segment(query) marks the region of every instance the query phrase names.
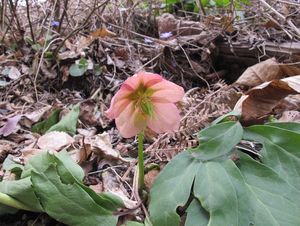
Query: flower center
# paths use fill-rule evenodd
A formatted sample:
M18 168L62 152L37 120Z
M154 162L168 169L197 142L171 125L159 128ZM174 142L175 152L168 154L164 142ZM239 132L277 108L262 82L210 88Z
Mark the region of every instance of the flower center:
M151 97L154 92L153 90L148 88L143 85L145 84L140 84L138 88L130 95L130 99L133 100L135 108L138 108L142 114L144 114L151 117L153 116L153 104L151 100Z

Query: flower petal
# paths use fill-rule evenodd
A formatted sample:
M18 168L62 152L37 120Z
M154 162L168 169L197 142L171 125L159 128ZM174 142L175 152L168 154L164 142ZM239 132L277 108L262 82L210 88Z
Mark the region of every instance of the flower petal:
M154 101L152 102L169 103L174 103L182 100L182 99L184 95L184 89L180 86L179 86L174 83L170 82L166 80L164 80L150 87L152 89L155 91L151 98Z
M126 87L122 87L115 95L112 99L111 102L110 108L105 112L110 119L113 119L119 116L119 115L126 107L130 102L130 101L128 98L129 94L130 96L131 91L127 90L127 88Z
M132 137L136 135L145 128L146 124L146 120L143 116L139 111L138 109L135 109L133 103L130 103L120 114L116 119L116 125L120 133L124 138L128 138Z
M181 117L179 113L179 111L175 104L171 103L155 103L154 106L154 118L150 119L148 122L148 127L152 130L157 133L172 132L178 130L180 122Z
M142 82L143 82L144 86L149 87L150 87L164 80L160 75L152 73L142 71L138 73L137 72L136 76L139 77Z

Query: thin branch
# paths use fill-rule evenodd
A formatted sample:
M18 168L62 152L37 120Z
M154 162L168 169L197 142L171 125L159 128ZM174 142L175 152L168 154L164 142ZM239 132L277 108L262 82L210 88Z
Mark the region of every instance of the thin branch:
M24 0L26 1L26 8L27 16L29 24L31 35L31 36L33 43L35 43L35 39L33 31L33 29L30 17L30 13L29 4L28 0Z

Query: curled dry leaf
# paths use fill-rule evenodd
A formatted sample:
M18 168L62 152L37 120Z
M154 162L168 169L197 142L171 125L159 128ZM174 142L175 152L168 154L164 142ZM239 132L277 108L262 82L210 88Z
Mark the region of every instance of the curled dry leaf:
M1 128L0 129L0 135L7 136L14 132L16 129L17 125L20 120L22 116L23 115L17 115L13 117L8 119L7 120L6 124Z
M275 58L272 58L254 65L248 68L239 78L235 83L240 85L244 85L249 87L253 87L261 84L264 82L270 81L276 79L281 79L285 77L290 76L299 75L300 73L300 68L296 67L292 65L284 64L279 64L276 60Z
M239 100L233 110L240 112L242 121L246 123L251 123L256 121L260 119L264 116L271 112L273 108L277 106L280 100L281 100L289 95L296 94L300 93L300 75L296 76L264 83L250 90L244 95Z
M110 192L121 198L123 200L124 204L127 208L132 209L137 206L137 202L129 199L129 195L128 193L121 182L119 181L118 180L115 174L110 171L106 171L102 173L103 184L103 188L105 192Z
M71 136L64 132L52 131L54 132L50 132L44 135L39 138L37 144L40 149L44 149L50 151L59 151L63 148L73 143L74 141L74 140Z

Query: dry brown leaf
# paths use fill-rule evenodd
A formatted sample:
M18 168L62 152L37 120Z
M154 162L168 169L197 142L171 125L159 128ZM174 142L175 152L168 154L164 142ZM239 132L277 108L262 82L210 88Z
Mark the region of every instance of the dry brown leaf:
M274 59L276 58L272 58L254 65L248 68L239 78L235 83L235 84L244 85L249 87L253 87L261 84L264 82L270 81L276 79L280 79L288 76L292 76L299 75L300 73L300 68L296 67L292 65L284 64L280 64Z
M40 149L42 149L50 151L59 151L63 148L73 143L74 141L74 140L71 136L64 132L52 131L54 132L50 132L44 135L39 138L37 144Z
M98 111L98 107L95 101L91 99L88 99L80 104L80 115L79 117L82 122L86 125L90 127L99 125L100 121L99 119L100 117L100 112Z
M92 151L96 154L109 159L115 159L125 161L120 155L120 153L112 148L112 147L109 135L108 133L101 133L103 134L98 134L94 136L86 138L85 141L86 144L90 144L92 148Z
M300 122L300 112L298 111L284 111L280 119L277 121L284 122Z
M145 175L144 180L145 186L148 191L150 191L151 188L154 182L160 171L156 169L150 171L146 174Z
M106 171L102 173L103 187L105 192L110 192L116 195L123 200L124 204L127 208L133 209L137 204L137 202L129 199L129 195L121 182L117 180L117 179L116 175L109 171Z
M33 123L36 123L41 120L41 119L44 115L45 113L51 109L51 106L49 105L46 106L29 113L24 114L23 116L25 116L24 119L25 120L26 120L25 124L29 129Z
M20 78L21 74L20 72L16 67L12 66L11 67L9 71L8 76L8 77L13 80L15 80L19 78Z
M94 31L90 34L93 38L102 37L100 38L109 37L113 37L117 36L117 34L108 30L106 27L107 26L102 25L102 27Z
M242 120L247 123L254 122L260 119L270 113L274 107L278 105L279 101L287 96L292 94L296 94L300 93L300 75L296 76L264 83L250 90L244 95L239 100L234 108L235 111L241 112Z
M95 192L99 194L99 193L103 192L103 187L102 183L97 183L99 184L93 185L88 186Z

